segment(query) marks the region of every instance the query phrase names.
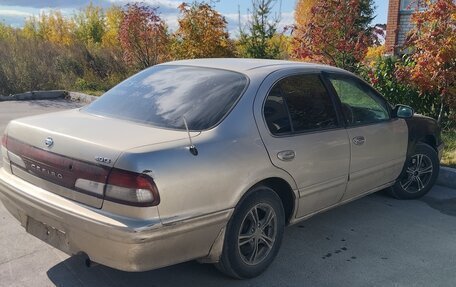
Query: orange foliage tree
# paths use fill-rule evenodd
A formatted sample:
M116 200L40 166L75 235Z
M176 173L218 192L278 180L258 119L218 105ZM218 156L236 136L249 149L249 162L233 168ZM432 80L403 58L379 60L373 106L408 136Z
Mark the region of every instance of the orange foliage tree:
M311 13L313 8L317 2L317 0L298 0L296 4L295 14L294 19L295 17L295 23L296 27L302 27L306 25L310 19L312 14Z
M452 109L456 108L456 4L451 0L439 0L435 1L425 0L420 2L420 9L415 12L412 16L412 22L414 26L407 38L405 46L412 53L405 65L399 66L396 73L399 78L408 80L417 87L419 88L422 93L435 93L441 96L441 105L438 120L441 121L442 115L445 109L443 105L447 104Z
M233 45L229 37L227 29L227 21L220 13L215 10L207 3L199 3L195 2L191 5L183 3L178 7L182 16L178 21L179 27L175 34L174 52L178 58L205 58L233 56Z
M157 64L166 60L168 54L169 38L167 31L167 27L164 22L157 13L157 9L145 4L136 3L132 4L127 4L125 13L120 26L119 34L119 38L126 62L141 69Z
M294 29L293 36L294 58L319 62L336 66L353 71L357 71L357 65L365 56L368 48L372 42L372 29L369 25L373 18L373 0L317 0L315 4L310 8L310 14L309 19L296 19L297 24Z

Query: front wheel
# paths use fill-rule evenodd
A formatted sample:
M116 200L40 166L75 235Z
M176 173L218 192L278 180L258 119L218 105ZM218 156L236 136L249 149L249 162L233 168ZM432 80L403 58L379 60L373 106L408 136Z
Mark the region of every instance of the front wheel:
M424 196L433 186L437 178L439 171L439 162L437 152L430 146L424 143L420 143L416 145L415 151L406 164L405 170L394 186L390 188L390 194L399 199L415 199Z
M238 205L235 209L233 216L227 226L223 250L220 262L216 265L218 269L227 275L239 279L256 277L266 270L278 253L281 244L285 223L283 206L279 197L273 190L265 186L259 186L250 191Z

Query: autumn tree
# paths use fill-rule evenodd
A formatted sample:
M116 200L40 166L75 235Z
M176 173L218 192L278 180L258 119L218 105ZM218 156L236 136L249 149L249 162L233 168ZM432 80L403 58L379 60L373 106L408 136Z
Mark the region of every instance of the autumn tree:
M157 9L143 4L135 3L133 4L128 4L120 27L119 36L120 43L124 53L124 58L128 63L141 69L157 64L164 61L169 53L168 48L169 40L169 36L167 32L167 28L164 22L157 13Z
M274 17L272 10L276 0L252 0L252 13L247 25L247 31L242 30L241 28L239 41L241 56L252 58L269 58L271 59L278 58L281 53L280 48L280 44L272 40L277 33L278 24L280 19L279 17Z
M181 15L178 21L179 27L175 34L174 48L177 58L198 58L227 57L233 55L233 46L229 37L227 29L227 21L221 14L212 8L209 4L195 2L192 4L182 3L179 7Z
M294 50L294 58L320 62L340 67L352 71L356 71L358 63L363 60L368 48L372 42L372 29L369 25L374 17L373 12L373 0L317 0L311 9L310 18L303 26L297 25L293 34L294 38L293 44ZM298 18L295 22L299 23Z
M405 44L405 48L412 52L406 64L399 67L396 74L401 78L409 80L413 84L420 89L421 93L435 93L441 96L441 105L438 120L440 123L444 110L445 103L451 108L456 109L456 4L451 0L437 0L435 1L425 0L420 3L422 9L416 11L412 16L411 21L414 27L409 34Z
M307 24L311 17L312 8L314 7L317 2L317 0L298 0L295 7L295 12L294 16L295 20L295 25L298 27L302 27Z
M0 23L0 40L8 39L9 38L13 36L14 32L14 28L5 24L1 22Z
M124 15L123 11L120 7L116 6L112 6L106 10L105 27L105 32L102 37L102 44L104 47L115 48L120 48L119 35L120 28Z
M74 43L74 23L70 20L66 18L62 15L61 11L57 10L53 10L47 13L43 12L37 17L33 16L27 19L22 30L22 34L28 38L37 37L55 44L60 45L64 45L68 46Z
M298 0L296 3L294 17L295 22L292 28L293 39L301 39L305 35L301 34L305 31L305 28L308 24L311 18L312 14L312 9L316 4L318 0ZM292 50L296 42L292 40Z

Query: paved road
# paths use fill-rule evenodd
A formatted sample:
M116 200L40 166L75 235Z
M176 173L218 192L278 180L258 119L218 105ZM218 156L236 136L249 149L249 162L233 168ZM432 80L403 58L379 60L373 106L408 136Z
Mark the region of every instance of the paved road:
M398 201L378 193L314 217L298 225L286 229L282 249L278 257L266 273L255 279L244 281L233 280L222 276L212 266L190 262L149 272L135 273L122 272L102 266L86 268L81 257L70 257L28 235L0 204L0 286L197 286L351 286L456 286L456 190L436 186L423 200L409 201ZM79 105L62 101L38 101L34 102L0 102L0 132L8 120L21 116L74 107Z

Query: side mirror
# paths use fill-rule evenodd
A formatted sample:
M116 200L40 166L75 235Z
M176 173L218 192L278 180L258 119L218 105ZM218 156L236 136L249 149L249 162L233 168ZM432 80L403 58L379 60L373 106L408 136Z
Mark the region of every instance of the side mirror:
M404 105L396 105L394 109L393 110L393 116L394 116L398 118L410 118L414 115L414 111L411 107Z

